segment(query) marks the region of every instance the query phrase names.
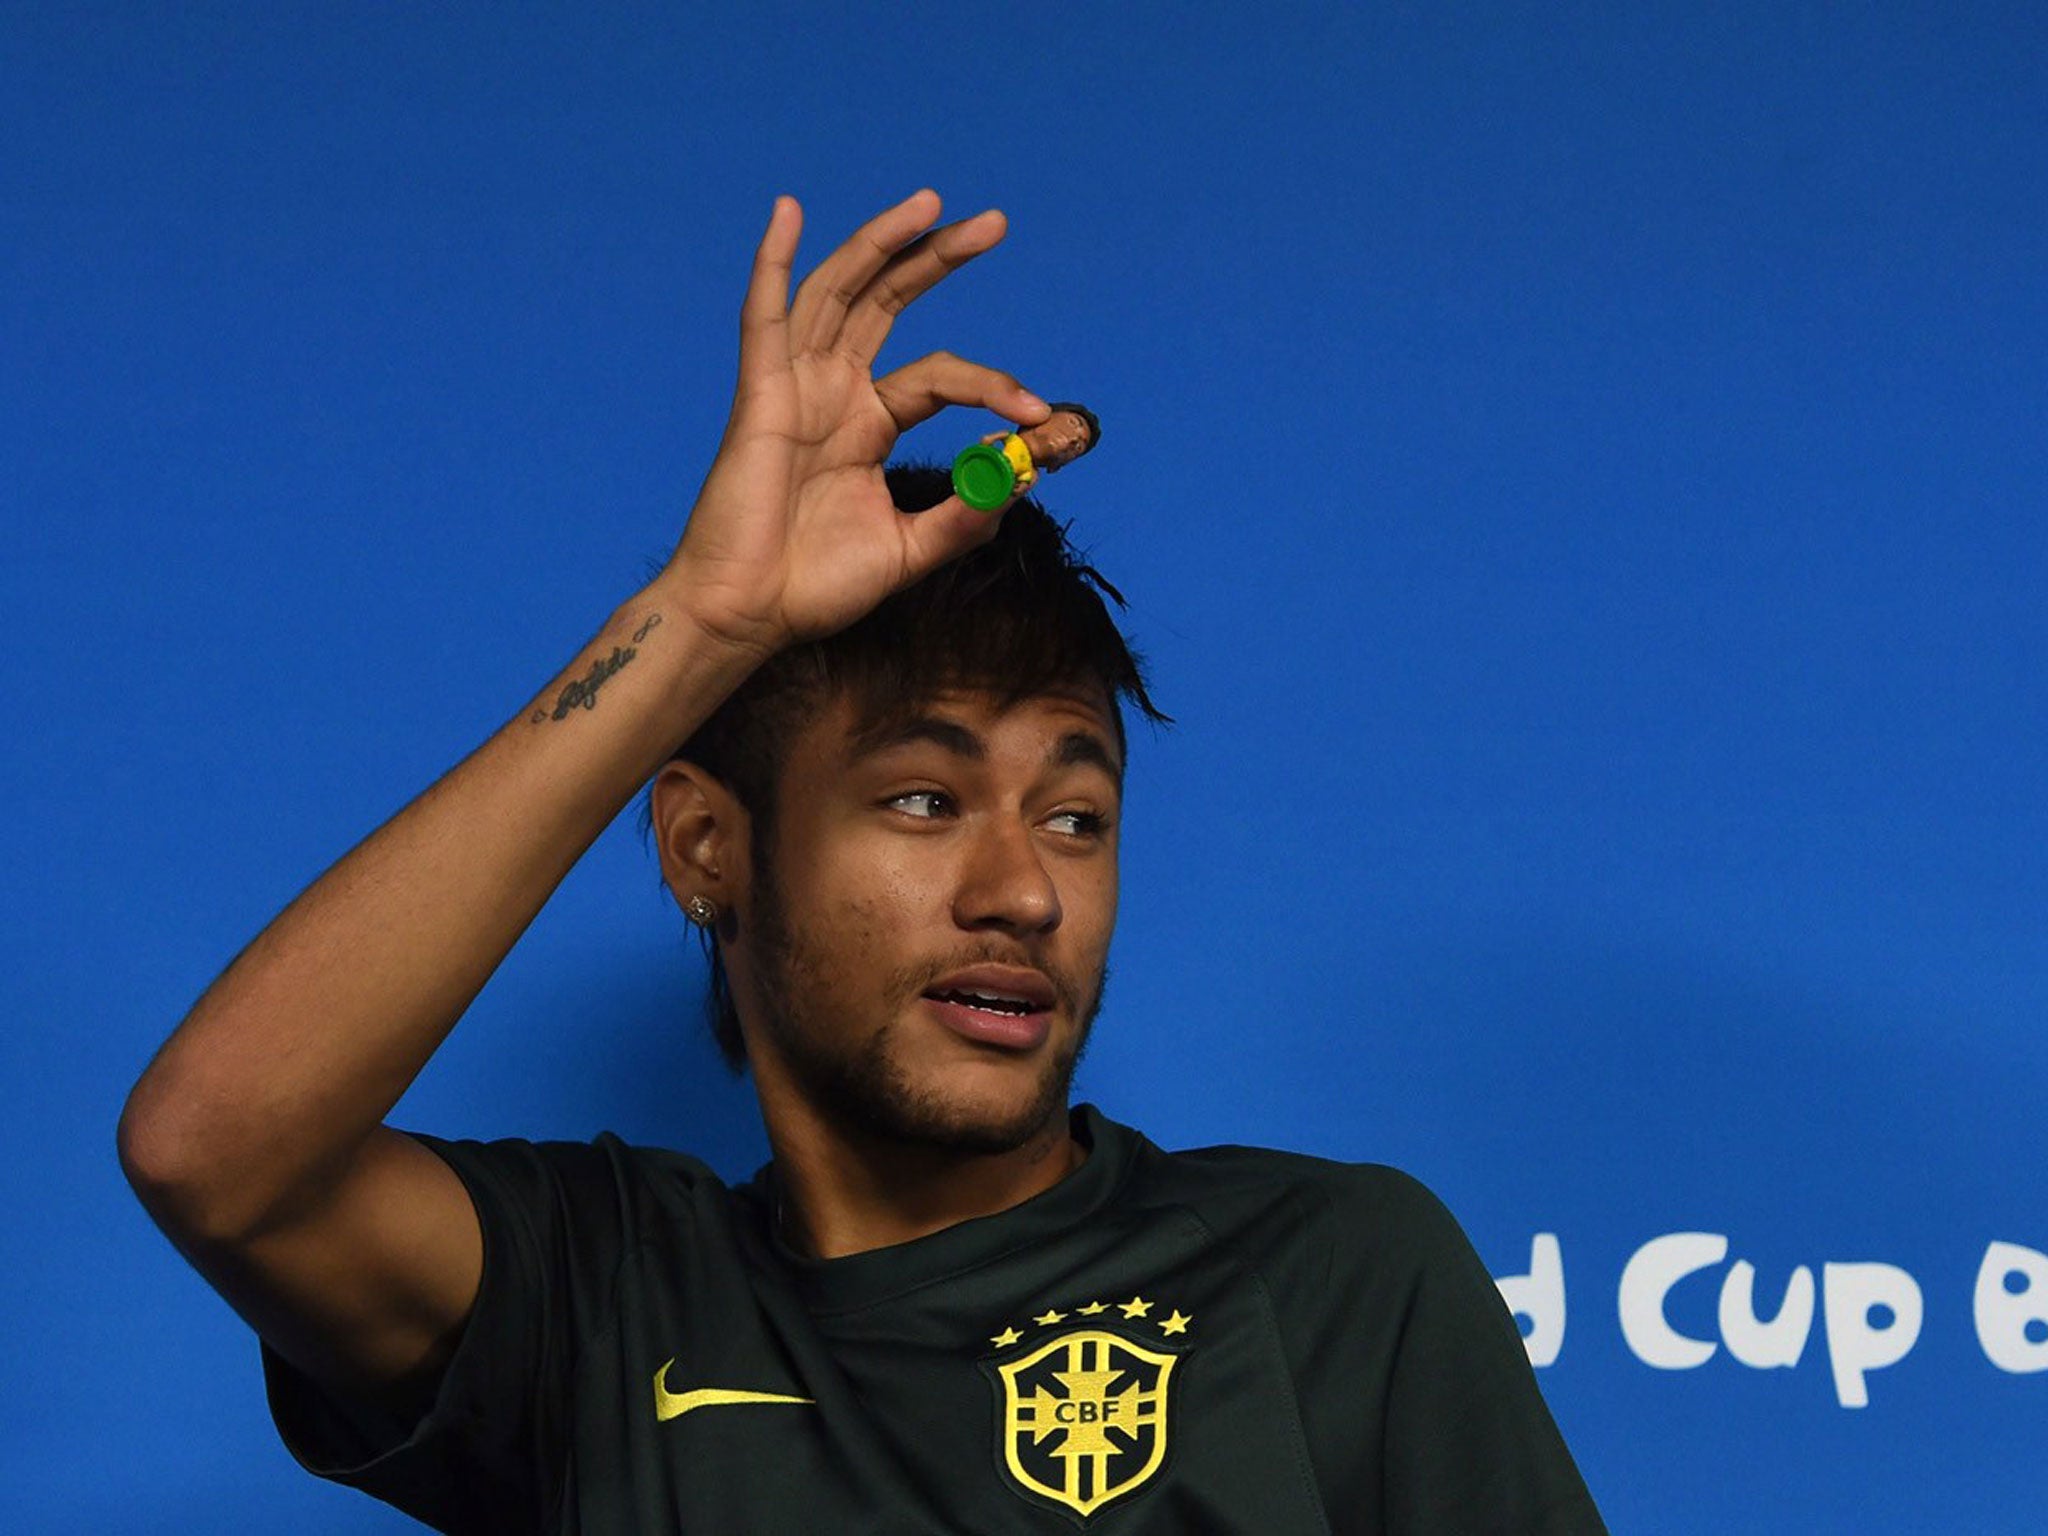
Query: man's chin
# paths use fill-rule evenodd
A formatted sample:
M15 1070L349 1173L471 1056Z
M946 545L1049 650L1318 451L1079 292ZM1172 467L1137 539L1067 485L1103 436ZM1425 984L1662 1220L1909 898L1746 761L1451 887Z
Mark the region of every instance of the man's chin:
M963 1156L1011 1154L1050 1134L1063 1134L1072 1066L1071 1060L1044 1064L1031 1076L1015 1071L947 1070L920 1081L893 1062L880 1072L854 1072L835 1085L834 1108L862 1132L877 1139L944 1150Z

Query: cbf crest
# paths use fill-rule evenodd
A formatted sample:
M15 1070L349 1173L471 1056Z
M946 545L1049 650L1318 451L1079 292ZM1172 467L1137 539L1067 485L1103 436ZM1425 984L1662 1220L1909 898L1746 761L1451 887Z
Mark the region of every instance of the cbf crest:
M1147 1485L1165 1464L1169 1447L1171 1390L1181 1354L1148 1346L1149 1340L1185 1336L1193 1320L1174 1309L1168 1317L1151 1317L1156 1305L1141 1296L1117 1305L1096 1301L1068 1312L1051 1310L1032 1320L1038 1339L1021 1357L992 1366L1000 1397L1001 1463L1020 1490L1065 1507L1083 1518ZM1002 1349L1022 1344L1028 1335L1011 1326L990 1340ZM1092 1320L1120 1312L1116 1330ZM1059 1328L1070 1319L1081 1326Z

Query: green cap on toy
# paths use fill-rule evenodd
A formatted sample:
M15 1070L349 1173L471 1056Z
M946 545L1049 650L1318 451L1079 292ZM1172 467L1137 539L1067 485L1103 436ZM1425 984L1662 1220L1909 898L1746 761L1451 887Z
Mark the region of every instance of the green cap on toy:
M952 465L952 481L955 492L963 503L977 510L989 512L999 509L1008 501L1015 489L1017 476L1007 457L997 445L975 444L961 451Z

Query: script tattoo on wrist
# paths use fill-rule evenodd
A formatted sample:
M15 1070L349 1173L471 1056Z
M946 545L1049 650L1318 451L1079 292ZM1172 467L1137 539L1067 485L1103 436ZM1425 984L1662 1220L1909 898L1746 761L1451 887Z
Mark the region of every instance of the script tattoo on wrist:
M594 710L599 691L607 681L621 670L638 655L638 645L663 621L658 613L649 615L635 630L628 645L614 647L609 656L595 659L584 674L566 684L559 692L551 714L544 707L536 708L530 717L532 723L541 723L544 719L563 720L575 709Z

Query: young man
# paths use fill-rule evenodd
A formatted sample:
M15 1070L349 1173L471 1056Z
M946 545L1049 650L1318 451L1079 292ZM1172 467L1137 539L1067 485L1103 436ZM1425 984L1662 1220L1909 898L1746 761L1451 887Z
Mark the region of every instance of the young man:
M1401 1175L1235 1148L1171 1156L1066 1098L1070 1073L1098 1004L1115 910L1124 702L1153 713L1135 662L1057 528L1028 504L992 519L947 497L944 477L883 472L897 434L955 403L1041 424L1049 408L1008 376L940 353L876 379L870 365L902 306L1002 237L997 213L934 229L938 199L923 192L873 220L788 296L800 213L778 201L744 300L739 387L728 431L672 561L521 715L302 894L219 978L135 1087L120 1132L124 1167L165 1232L261 1335L278 1425L302 1461L453 1531L821 1531L1597 1531L1599 1521L1539 1398L1510 1318L1452 1220ZM775 1157L751 1186L732 1191L687 1156L619 1145L450 1144L385 1128L383 1118L583 849L651 776L650 817L670 890L716 944L721 1045L750 1064Z

